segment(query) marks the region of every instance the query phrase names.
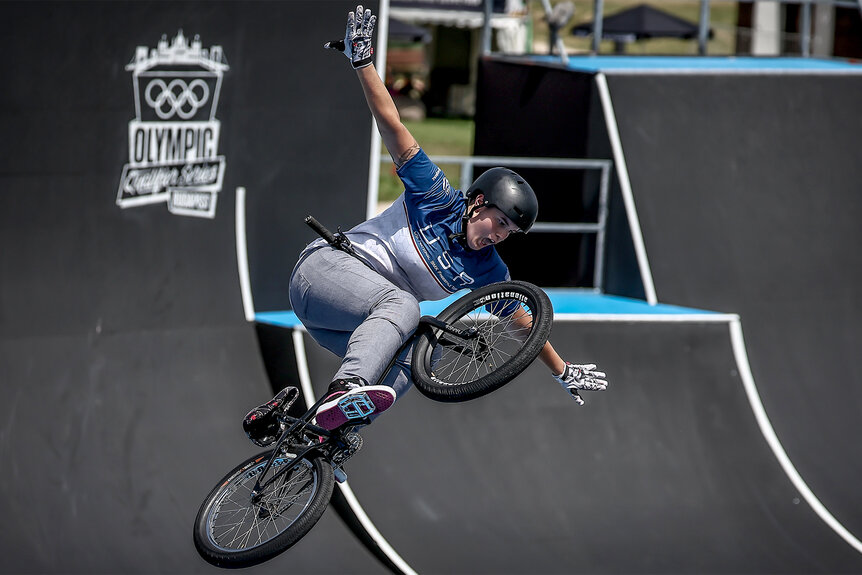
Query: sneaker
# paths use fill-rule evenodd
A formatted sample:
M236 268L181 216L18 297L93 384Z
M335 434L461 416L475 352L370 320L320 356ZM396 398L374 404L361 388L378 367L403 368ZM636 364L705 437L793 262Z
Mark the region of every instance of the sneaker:
M363 420L373 414L378 414L386 410L395 402L396 394L392 388L384 385L366 386L361 385L358 378L352 378L345 380L337 380L331 383L327 391L324 402L318 409L315 416L317 425L328 430L333 430L351 421Z
M281 432L281 428L277 418L277 413L286 411L299 396L299 390L295 387L287 387L278 393L272 400L250 411L243 420L243 429L252 442L261 447L266 447L275 442Z

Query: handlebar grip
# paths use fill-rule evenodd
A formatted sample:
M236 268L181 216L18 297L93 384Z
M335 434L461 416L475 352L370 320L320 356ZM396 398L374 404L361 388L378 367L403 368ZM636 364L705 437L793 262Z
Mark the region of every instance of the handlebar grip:
M324 226L312 216L308 215L305 219L305 223L308 225L331 245L337 245L338 243L336 237Z

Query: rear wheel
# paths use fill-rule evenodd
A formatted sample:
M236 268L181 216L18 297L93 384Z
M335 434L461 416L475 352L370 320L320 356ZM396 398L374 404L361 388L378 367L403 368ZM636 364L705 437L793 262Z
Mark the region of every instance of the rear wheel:
M553 319L552 305L547 295L538 287L526 282L508 281L482 287L460 298L439 314L437 318L461 330L469 332L467 337L454 336L437 328L429 328L418 336L413 348L412 365L414 383L421 393L434 400L446 402L460 402L480 397L495 390L512 380L534 361L549 337Z
M334 474L331 466L319 457L303 458L290 470L280 476L255 497L251 492L273 453L271 449L246 461L227 474L211 492L201 506L195 524L194 539L197 550L205 560L219 567L244 567L261 563L284 551L301 539L319 520L329 502L334 484ZM292 453L277 456L266 476L271 477L297 458Z

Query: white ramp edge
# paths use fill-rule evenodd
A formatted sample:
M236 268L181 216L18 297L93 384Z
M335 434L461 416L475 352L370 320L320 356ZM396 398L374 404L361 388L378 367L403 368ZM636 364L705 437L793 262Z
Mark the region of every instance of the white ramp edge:
M337 483L351 510L366 532L377 545L383 554L405 575L416 575L416 572L410 566L395 550L376 527L361 505L347 481L343 483ZM293 328L292 335L297 365L303 396L309 409L316 401L310 377L304 343L303 330Z
M769 419L759 394L751 369L743 335L741 319L735 314L694 314L676 315L644 314L640 315L622 314L555 314L555 321L592 322L618 322L622 323L643 322L709 323L727 322L734 357L746 395L760 431L784 472L802 497L823 522L859 553L862 553L862 542L838 521L816 496L795 467L784 449Z
M657 301L656 291L650 267L632 190L615 114L606 78L603 73L598 73L595 77L598 90L600 97L621 191L626 211L639 268L645 292L645 299L651 305L655 305Z
M236 192L235 223L237 264L245 320L252 323L255 319L255 311L253 301L248 264L248 259L246 225L246 211L245 207L246 189L243 187L237 187Z

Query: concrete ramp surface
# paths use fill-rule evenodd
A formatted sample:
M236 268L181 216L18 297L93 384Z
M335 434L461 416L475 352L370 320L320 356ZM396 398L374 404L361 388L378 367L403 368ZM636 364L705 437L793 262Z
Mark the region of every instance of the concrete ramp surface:
M192 543L192 527L199 504L223 474L257 450L242 433L241 420L248 409L272 397L253 325L245 321L237 271L234 207L236 186L254 184L254 202L278 219L286 182L343 189L351 170L366 166L369 119L359 120L355 138L341 134L345 145L363 153L344 158L345 174L296 169L308 160L280 154L301 139L304 152L319 157L335 153L326 118L355 117L365 105L349 95L336 112L318 94L300 93L282 69L286 55L312 43L315 49L293 68L301 78L305 65L318 71L321 91L342 72L351 79L341 56L323 53L328 21L341 31L347 8L333 3L67 3L8 2L0 5L0 76L0 244L0 516L0 571L7 573L177 573L218 572L199 558ZM134 148L140 120L152 135L183 129L185 134L208 133L208 161L226 163L216 209L210 214L181 215L161 201L143 205L145 186L121 207L117 202L125 165L136 161L142 173L148 172ZM206 82L209 106L220 96L214 117L163 120L145 106L139 118L135 105L146 100L143 81L137 94L128 62L169 50L178 37L224 54L228 66L218 94L214 77L192 65ZM380 571L379 564L332 513L290 557L297 572ZM298 113L315 118L319 132L295 130ZM285 23L299 16L309 19L302 29L284 35ZM329 539L342 542L338 555L318 552ZM270 130L270 113L284 123L284 129ZM364 197L354 201L355 216L362 217ZM291 252L308 240L297 233ZM224 64L213 50L206 62Z
M414 390L365 432L366 447L349 465L350 483L374 523L408 564L418 572L439 573L833 573L862 571L862 556L822 521L794 487L765 440L747 396L732 345L729 321L673 322L659 320L630 322L556 322L552 339L563 356L588 358L607 368L612 385L606 393L585 395L588 405L579 409L538 364L497 392L474 402L446 405L430 402ZM312 375L334 369L334 357L312 345L306 346Z
M249 273L259 311L284 310L287 278L301 247L313 237L300 223L308 212L346 229L364 217L371 119L343 58L320 48L355 4L308 2L10 2L0 4L0 336L0 573L216 573L194 550L191 527L202 499L225 473L256 450L241 432L241 417L283 385L302 383L302 359L316 394L324 391L337 361L298 329L247 322L237 269L235 189L248 186ZM403 559L405 573L862 573L862 554L853 543L862 530L857 484L862 472L858 343L861 339L860 280L860 77L769 78L649 80L607 77L659 302L737 315L669 319L655 310L647 317L559 317L551 339L565 359L600 364L612 387L577 407L540 364L488 397L462 404L438 405L413 391L363 433L366 447L347 464L350 488L383 540ZM137 116L129 62L158 51L160 38L195 40L225 57L218 112L219 148L191 167L224 166L216 210L188 214L209 197L183 193L171 207L117 194L123 168L135 163L135 122L161 122ZM393 567L332 510L297 546L251 573L385 573ZM849 537L829 522L776 456L752 400L748 366L782 446L810 489ZM745 328L748 358L741 362L736 320Z
M858 502L858 480L862 473L862 448L856 439L862 435L862 378L857 357L862 334L862 300L858 286L862 280L862 195L858 192L862 169L857 151L862 145L862 118L857 110L862 97L862 74L825 76L801 72L759 76L708 74L633 76L608 76L607 81L658 301L738 314L745 329L752 370L775 430L796 467L817 495L858 538L862 532L862 509Z
M241 420L247 410L272 396L253 328L243 317L236 270L232 205L228 201L215 221L177 219L160 210L134 214L119 211L110 201L70 219L40 209L46 196L35 191L21 196L0 195L0 240L11 250L4 250L4 270L16 256L40 271L33 274L4 275L3 326L0 345L4 398L0 405L0 455L4 462L0 490L0 514L7 518L0 529L4 573L183 573L215 571L199 558L191 540L196 510L208 492L227 471L257 450L242 433ZM291 553L292 565L301 572L378 571L378 564L334 515L328 515L308 539ZM331 539L342 542L340 554L319 553ZM37 234L23 231L16 221L26 222L27 230L42 230ZM125 258L138 258L135 266L124 265ZM37 301L44 290L54 295Z

